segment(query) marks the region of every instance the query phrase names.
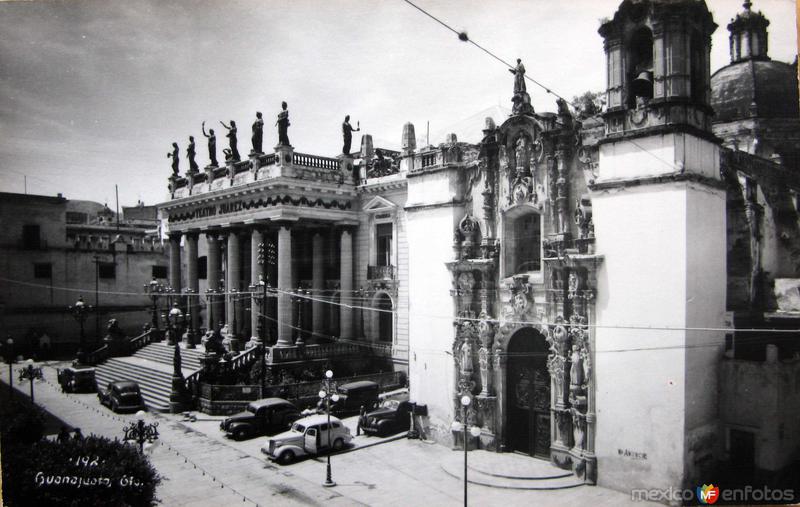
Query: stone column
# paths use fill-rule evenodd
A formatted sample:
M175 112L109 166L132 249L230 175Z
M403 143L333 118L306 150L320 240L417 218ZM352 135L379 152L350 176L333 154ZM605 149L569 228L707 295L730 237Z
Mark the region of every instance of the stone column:
M346 229L341 232L340 247L340 302L348 301L353 294L353 249L352 236L349 230ZM346 306L340 306L340 339L353 339L353 313L351 308Z
M171 287L177 292L181 292L181 252L180 247L181 233L174 233L169 235L170 268L169 277Z
M219 238L214 233L206 233L206 238L208 250L207 261L207 280L208 288L215 291L219 290L220 272L220 259L221 255ZM209 329L219 329L223 318L223 306L217 296L213 296L212 301L208 303L207 314Z
M241 265L240 260L240 239L237 231L233 230L228 235L227 262L226 293L226 313L227 333L224 342L229 350L238 350L238 336L237 329L242 326L234 312L234 301L240 298L239 294L235 294L240 288ZM236 301L236 305L241 305L241 301Z
M323 327L324 317L323 313L325 310L324 304L321 300L324 296L323 292L324 286L324 262L323 237L318 232L313 235L312 244L312 293L314 298L311 305L312 313L312 335L310 341L312 343L318 342L323 331Z
M191 316L192 327L197 333L200 323L200 313L201 309L200 300L198 293L199 289L199 284L197 267L198 261L198 235L195 231L185 234L185 242L187 257L187 288L194 294L187 296L187 310Z
M292 336L292 307L290 291L294 290L294 283L292 269L292 260L291 256L292 244L291 230L289 225L281 225L278 234L278 278L277 282L278 296L277 307L278 331L277 347L284 347L293 345Z
M250 260L251 284L256 287L256 291L251 299L251 336L250 341L247 345L248 348L262 345L262 337L258 335L259 328L258 323L263 306L258 297L264 294L259 284L260 277L263 275L264 264L259 263L259 245L261 245L262 257L266 255L266 246L262 232L258 228L253 228L251 232L251 251ZM266 258L261 260L266 263ZM266 283L266 277L264 277L264 283Z

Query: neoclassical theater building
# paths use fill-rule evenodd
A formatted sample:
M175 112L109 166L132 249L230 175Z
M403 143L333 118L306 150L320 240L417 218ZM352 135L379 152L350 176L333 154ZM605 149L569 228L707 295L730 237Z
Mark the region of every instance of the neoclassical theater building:
M560 99L554 112L535 112L523 79L515 79L510 117L486 119L480 144L461 143L452 134L440 146L416 146L413 124L403 126L401 151L376 150L366 134L359 151L332 158L298 153L287 141L273 150L170 178L170 199L159 206L170 236L171 284L194 294L196 327L222 328L229 348L245 348L266 340L269 360L316 358L360 350L382 355L393 368L407 371L412 401L428 406L423 422L426 436L451 445L463 445L459 424L480 429L467 445L499 452L520 452L572 470L587 481L619 489L696 486L720 463L750 456L756 469L774 471L789 464L800 448L800 365L790 342L769 347L771 336L747 335L748 357L737 346L736 322L767 328L791 321L796 302L775 288L797 286L800 233L798 226L797 67L768 60L766 18L749 4L729 26L732 63L712 78L709 57L714 21L703 0L626 0L598 29L606 53L607 83L603 111L576 110ZM774 374L785 411L779 414L761 405L764 378ZM269 284L266 311L270 338L258 335L260 281ZM742 97L736 79L748 80L750 96Z

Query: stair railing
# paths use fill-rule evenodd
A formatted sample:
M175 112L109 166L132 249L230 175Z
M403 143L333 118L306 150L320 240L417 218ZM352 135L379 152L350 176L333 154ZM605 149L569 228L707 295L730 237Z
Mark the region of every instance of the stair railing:
M140 335L131 339L128 344L128 353L129 355L142 348L148 344L152 342L157 340L157 331L151 328Z
M108 359L110 355L110 349L107 343L96 350L87 354L85 359L85 363L92 366L95 366L104 361Z

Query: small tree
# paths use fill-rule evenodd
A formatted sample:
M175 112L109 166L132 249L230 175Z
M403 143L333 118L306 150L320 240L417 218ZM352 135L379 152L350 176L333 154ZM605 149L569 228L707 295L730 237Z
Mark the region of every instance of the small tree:
M573 97L571 104L575 109L579 119L587 119L600 113L602 109L602 103L605 97L602 92L585 91L582 95Z
M2 466L3 472L3 498L7 505L70 505L93 506L119 505L130 506L151 506L154 502L155 490L161 479L147 459L139 453L135 446L103 437L91 436L83 440L72 440L61 443L45 440L28 445L8 440L3 442Z

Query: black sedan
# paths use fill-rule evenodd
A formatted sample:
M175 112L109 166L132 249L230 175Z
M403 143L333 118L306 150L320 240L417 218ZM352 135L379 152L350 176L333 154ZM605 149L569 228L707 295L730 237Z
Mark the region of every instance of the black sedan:
M364 433L368 435L387 436L409 430L410 424L410 414L412 410L411 402L407 401L388 399L381 404L381 407L373 411L369 412L364 416L364 420L361 424L361 428Z

